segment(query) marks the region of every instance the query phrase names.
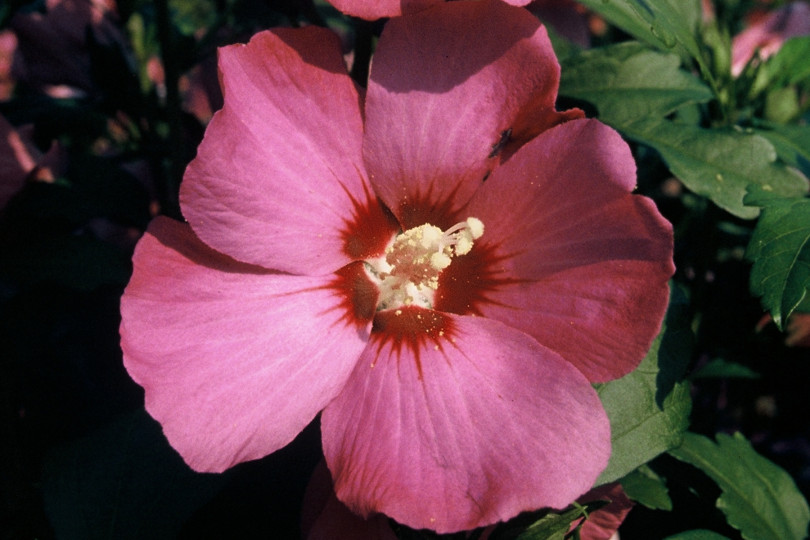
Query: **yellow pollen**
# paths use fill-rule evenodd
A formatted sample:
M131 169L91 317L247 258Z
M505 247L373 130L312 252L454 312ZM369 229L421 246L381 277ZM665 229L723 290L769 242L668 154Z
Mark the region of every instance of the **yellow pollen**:
M484 234L484 224L473 216L463 221L444 231L429 223L409 229L398 235L386 250L384 258L366 261L366 267L371 277L377 281L380 288L380 300L378 304L378 310L414 305L431 308L435 291L438 287L440 273L451 265L453 257L468 254L471 250L475 241Z

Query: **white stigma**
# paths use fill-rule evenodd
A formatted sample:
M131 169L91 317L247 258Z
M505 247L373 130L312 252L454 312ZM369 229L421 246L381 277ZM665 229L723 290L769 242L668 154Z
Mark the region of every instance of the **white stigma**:
M386 250L385 256L375 260L366 261L366 269L380 289L380 298L376 309L381 310L413 305L432 309L434 295L438 285L439 274L451 264L453 257L469 253L475 241L483 235L484 225L479 219L471 217L451 227L446 231L428 223L408 230L398 235Z

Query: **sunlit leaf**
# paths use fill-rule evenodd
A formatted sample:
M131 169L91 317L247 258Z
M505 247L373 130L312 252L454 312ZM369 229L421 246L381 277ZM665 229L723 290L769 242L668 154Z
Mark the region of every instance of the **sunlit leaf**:
M617 129L628 137L657 149L672 172L691 190L712 200L717 205L738 217L751 219L759 215L759 209L753 206L746 206L743 201L748 185L758 185L775 194L787 197L801 195L807 191L808 183L804 176L776 161L777 155L773 145L766 139L753 133L728 129L706 129L659 119L640 119L633 122L614 124Z
M786 320L807 296L810 288L810 199L804 197L790 198L777 197L768 192L756 189L746 199L746 203L762 206L762 213L746 252L746 257L753 262L750 285L753 295L761 296L762 305L771 315L779 328L783 330Z
M617 480L668 449L680 444L683 431L687 429L691 403L688 385L682 378L691 354L693 337L687 317L683 310L686 300L678 288L673 288L668 313L662 330L645 358L636 370L618 380L598 385L597 391L611 421L613 451L607 467L597 480L597 485Z
M687 55L697 61L706 80L711 80L712 76L708 66L702 56L700 46L696 38L701 11L699 0L580 0L580 3L604 17L607 21L640 40L664 51L677 51L683 56Z
M732 436L721 433L717 435L717 443L701 435L687 433L681 446L670 451L671 455L702 470L718 484L722 491L716 505L725 514L729 524L739 530L744 538L751 540L804 540L810 520L810 509L792 479L783 469L756 453L749 442L739 433Z
M711 90L691 74L679 68L680 61L676 55L653 51L636 42L628 42L613 46L585 51L566 60L563 65L560 91L561 95L586 100L597 108L601 120L609 124L618 125L640 118L663 117L686 105L706 102L712 98Z

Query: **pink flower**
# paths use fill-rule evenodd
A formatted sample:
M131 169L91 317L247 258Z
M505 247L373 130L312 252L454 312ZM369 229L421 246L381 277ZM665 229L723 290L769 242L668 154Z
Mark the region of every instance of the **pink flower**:
M578 502L585 503L600 500L610 501L607 505L590 513L580 529L580 540L609 540L614 537L627 515L634 506L633 501L628 498L620 484L614 483L595 488L580 498Z
M758 52L761 58L765 59L776 53L787 39L810 34L810 6L806 2L796 1L780 7L754 23L735 37L732 42L732 73L736 78L741 73L750 59Z
M122 346L127 370L145 390L146 408L162 424L167 438L194 470L217 471L269 454L292 440L321 410L322 445L338 498L360 516L381 512L409 526L443 532L470 529L512 517L523 510L565 506L590 488L610 456L609 422L591 383L620 377L637 366L661 326L672 272L672 230L649 199L633 195L635 167L629 148L613 130L574 111L559 114L554 107L560 71L544 29L528 12L497 1L443 3L422 13L389 21L380 39L366 92L359 90L345 72L338 38L322 28L282 29L257 34L249 44L222 48L219 58L225 105L214 117L181 186L181 204L189 226L159 217L135 249L133 277L122 298Z
M304 496L301 521L302 537L307 540L330 540L336 538L343 540L395 540L397 536L392 528L389 520L382 515L375 515L365 519L353 513L336 498L326 465L322 462L315 468ZM578 502L584 504L596 501L608 501L607 505L589 513L587 519L578 518L572 525L572 530L579 526L579 540L609 540L615 536L620 526L634 505L624 492L620 484L612 483L595 488L579 498ZM483 529L477 538L487 540L496 528L494 525Z
M445 2L447 0L328 0L333 6L345 14L369 20L374 20L386 17L392 17L414 13ZM506 3L516 6L525 6L533 0L502 0Z

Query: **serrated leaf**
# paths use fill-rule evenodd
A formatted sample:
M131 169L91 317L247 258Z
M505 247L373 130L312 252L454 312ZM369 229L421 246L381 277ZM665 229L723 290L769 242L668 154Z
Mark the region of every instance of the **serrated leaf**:
M638 118L663 117L686 105L709 101L713 95L710 89L694 76L679 68L680 60L676 55L654 52L635 42L629 42L598 49L588 50L567 59L563 64L560 95L586 100L598 108L600 119L610 124L625 123Z
M758 373L743 365L738 363L725 360L726 359L718 358L708 362L698 370L691 374L690 379L723 378L738 378L755 379L761 377Z
M672 503L665 480L658 475L647 466L641 466L636 470L631 472L620 480L622 487L629 498L651 509L656 509L672 511Z
M768 311L779 328L783 329L787 319L807 297L810 286L810 198L780 198L758 190L746 198L746 202L762 206L762 213L748 247L746 257L753 262L750 280L750 287L753 294L761 297L763 308Z
M740 531L743 537L749 540L803 540L806 536L810 519L810 509L793 480L784 470L755 452L750 443L739 433L732 436L721 433L717 435L717 444L708 438L697 434L687 433L681 446L670 451L671 455L702 470L718 484L722 491L716 505L725 514L729 524Z
M807 178L775 161L777 156L773 145L764 138L754 133L728 129L707 129L653 118L611 124L629 138L653 147L658 151L672 172L692 191L708 198L720 207L741 218L752 219L759 215L759 209L751 206L746 206L743 201L748 185L759 185L778 195L788 197L799 196L807 192L808 184Z
M691 354L693 338L684 309L686 300L679 288L672 288L670 306L661 332L654 342L649 352L637 369L620 379L596 386L597 391L610 420L612 433L612 453L607 467L597 480L596 485L615 481L668 449L680 444L682 433L688 428L691 403L688 384L681 380Z
M701 13L699 0L600 0L580 0L580 3L604 17L607 21L640 40L664 51L676 50L683 56L687 55L697 62L706 80L712 80L711 72L702 55L696 36Z
M701 529L694 530L688 531L669 536L664 540L729 540L726 536L720 534L709 530Z

